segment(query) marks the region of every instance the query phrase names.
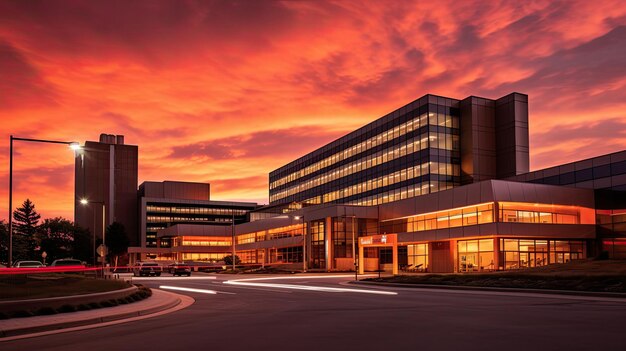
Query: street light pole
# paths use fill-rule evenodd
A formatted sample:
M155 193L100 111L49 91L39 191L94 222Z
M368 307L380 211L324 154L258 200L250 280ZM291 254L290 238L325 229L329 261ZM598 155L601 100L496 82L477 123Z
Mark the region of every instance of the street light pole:
M356 251L355 230L355 216L352 216L352 253L354 265L355 273L355 281L358 281L358 265L356 255Z
M64 144L70 146L71 149L75 151L81 148L78 142L70 141L60 141L39 139L25 138L14 137L13 135L10 135L10 150L9 185L9 215L8 219L9 223L9 246L8 263L8 267L12 267L12 260L13 242L12 238L13 232L13 208L12 200L13 190L12 192L13 184L13 143L14 141L37 142L41 143Z
M12 134L10 137L10 158L9 181L9 214L8 218L9 222L9 247L8 262L7 266L12 268L12 247L13 245L12 240L13 224L12 220L13 216L12 209L13 205L12 204L12 185L13 179L12 181L13 165L13 142L14 138Z
M302 216L294 216L293 218L297 220L300 219L302 220L302 224L303 244L303 272L307 272L307 268L306 249L306 238L307 240L306 232L306 228L304 219L304 215L300 215Z
M84 198L80 200L81 205L96 204L100 204L102 207L102 245L106 248L105 240L106 234L106 209L104 201L90 201ZM95 241L96 243L95 222L95 209L94 212L94 219L93 242L93 249L94 265L95 267L96 253L96 246ZM105 258L107 254L102 254L102 270L104 273Z
M232 237L232 269L234 274L236 267L235 257L236 251L235 244L236 246L235 240L236 242L235 233L235 216L234 212L235 210L233 208L232 213L231 231Z

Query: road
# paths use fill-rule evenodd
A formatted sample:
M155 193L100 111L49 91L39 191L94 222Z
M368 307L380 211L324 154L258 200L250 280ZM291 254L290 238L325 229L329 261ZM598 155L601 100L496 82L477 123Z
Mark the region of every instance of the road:
M388 350L397 349L454 350L625 350L624 327L626 323L626 299L588 298L554 295L389 288L377 288L348 284L350 276L316 278L312 275L292 276L261 276L272 280L245 281L237 284L262 284L258 285L235 285L224 282L230 279L247 279L260 277L199 274L190 278L178 277L145 278L142 283L153 288L164 287L199 289L194 292L169 290L191 296L197 300L190 308L158 317L106 327L0 343L0 350L64 350L234 350ZM337 291L333 289L358 289L363 291Z

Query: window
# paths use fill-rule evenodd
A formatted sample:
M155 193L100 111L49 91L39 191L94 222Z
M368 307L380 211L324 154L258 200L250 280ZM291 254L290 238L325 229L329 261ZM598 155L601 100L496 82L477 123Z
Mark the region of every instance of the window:
M422 244L413 244L407 245L407 255L408 259L407 264L407 269L410 270L423 271L427 271L428 267L428 246L427 242Z
M457 242L458 260L458 271L461 272L488 271L495 270L494 257L494 239L482 239L480 240L466 240Z

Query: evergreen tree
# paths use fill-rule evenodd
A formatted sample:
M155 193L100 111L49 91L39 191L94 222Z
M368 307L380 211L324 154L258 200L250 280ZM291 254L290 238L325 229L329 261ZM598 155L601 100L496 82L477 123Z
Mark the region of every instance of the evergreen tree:
M6 222L0 220L0 263L8 266L9 237L8 230L8 226Z
M14 236L13 238L14 242L13 253L14 259L18 260L23 259L33 259L40 260L35 251L39 244L37 236L38 224L41 217L35 210L35 205L27 198L22 205L13 212L14 224L13 232Z

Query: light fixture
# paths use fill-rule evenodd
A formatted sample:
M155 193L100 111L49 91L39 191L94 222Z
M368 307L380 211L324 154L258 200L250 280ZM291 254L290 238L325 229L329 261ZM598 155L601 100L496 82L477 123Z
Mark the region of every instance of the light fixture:
M75 151L82 149L82 148L78 142L71 142L69 145L70 148Z
M80 200L80 203L84 205L86 205L90 202L88 200L83 198L83 199Z

